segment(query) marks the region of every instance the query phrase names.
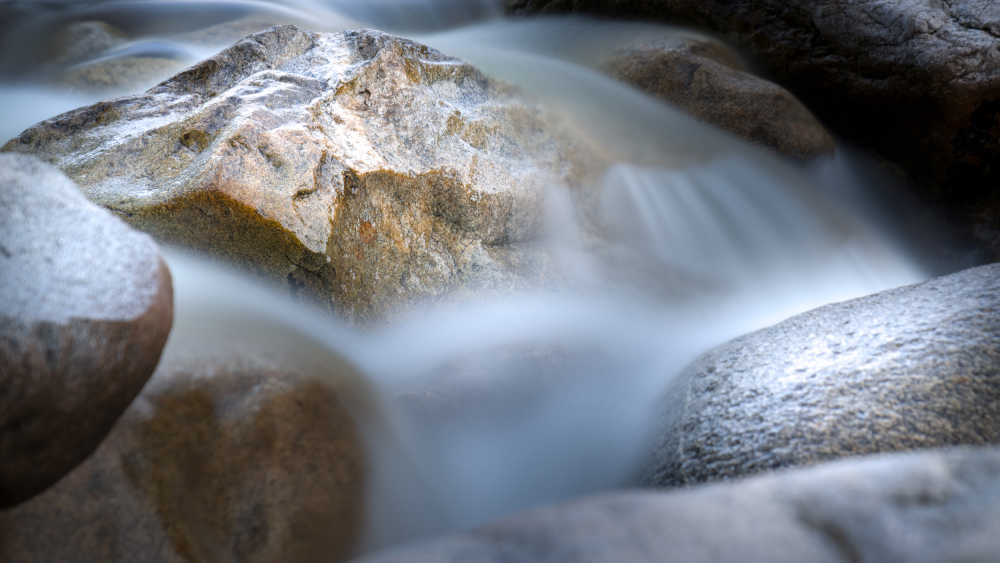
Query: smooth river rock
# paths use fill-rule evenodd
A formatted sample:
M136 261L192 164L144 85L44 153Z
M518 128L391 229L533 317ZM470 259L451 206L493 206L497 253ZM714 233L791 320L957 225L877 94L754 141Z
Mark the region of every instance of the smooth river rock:
M748 480L669 492L620 492L528 512L474 531L363 558L361 562L454 563L472 561L484 563L601 562L618 561L660 563L852 563L862 561L886 563L939 562L992 563L1000 550L1000 449L974 448L881 456L860 460L845 460L809 469L781 472Z
M992 444L1000 441L1000 264L992 264L842 303L827 305L726 343L702 355L673 381L662 403L663 422L655 454L645 472L647 483L662 486L682 485L740 476L781 467L809 464L852 455L968 444Z
M438 298L460 288L510 289L541 276L546 261L525 247L536 236L542 210L539 203L544 186L563 183L577 170L571 165L572 143L560 142L544 113L507 86L487 78L473 67L416 43L374 31L313 33L282 25L251 36L144 93L75 110L36 125L8 143L3 150L33 153L56 165L77 181L91 200L112 209L130 223L163 239L221 254L287 284L291 290L317 296L351 319L369 320L414 300Z
M791 156L805 158L831 153L834 149L834 140L806 107L792 94L780 86L752 74L739 55L720 42L695 36L675 37L638 41L618 49L604 60L602 67L607 73L671 104L702 120L755 142Z
M243 354L241 358L225 357L187 359L161 367L94 454L51 489L13 509L0 512L0 560L22 562L191 562L326 562L346 559L359 537L363 519L364 461L354 422L345 410L336 386Z
M55 168L28 155L0 154L0 508L18 503L50 486L92 452L153 373L171 327L173 302L171 277L153 240L86 200L75 185Z

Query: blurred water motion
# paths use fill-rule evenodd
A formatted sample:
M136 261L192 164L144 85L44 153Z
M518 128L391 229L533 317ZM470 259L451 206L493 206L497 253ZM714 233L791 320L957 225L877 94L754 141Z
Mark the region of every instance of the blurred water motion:
M367 545L369 549L436 532L472 526L524 507L629 484L642 453L657 394L677 371L707 347L810 307L924 279L931 274L904 240L885 227L898 221L869 202L883 186L866 184L843 153L811 167L794 164L705 125L593 70L599 54L640 34L691 34L685 30L565 18L515 22L502 19L498 2L455 0L130 1L0 3L2 138L12 137L31 123L79 105L148 87L170 74L100 89L66 84L68 69L140 55L190 64L264 23L292 22L319 31L365 26L403 32L517 85L563 115L584 140L602 149L609 163L601 173L570 190L554 187L547 199L546 243L556 257L563 285L471 302L428 305L374 331L360 331L284 298L283 292L250 282L197 258L173 250L167 253L175 278L177 320L166 358L194 347L251 349L310 372L322 372L330 357L342 358L360 372L356 387L365 399L372 477ZM93 38L90 50L63 40L75 36Z

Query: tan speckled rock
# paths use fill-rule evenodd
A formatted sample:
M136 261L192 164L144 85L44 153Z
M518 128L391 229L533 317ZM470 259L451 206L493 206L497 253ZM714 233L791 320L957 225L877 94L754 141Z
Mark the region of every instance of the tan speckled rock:
M255 34L145 93L79 109L38 124L7 144L3 150L34 153L60 167L80 184L90 199L111 209L136 226L165 239L216 252L333 304L348 318L371 319L414 299L439 297L459 288L506 289L538 275L545 262L522 247L535 236L541 213L539 201L543 187L564 181L571 170L565 155L569 148L555 139L542 112L506 86L489 79L470 66L411 41L372 31L317 34L285 26Z
M831 153L834 148L834 140L807 108L789 92L778 85L751 74L738 55L717 41L691 36L639 42L617 50L603 62L602 67L609 74L674 105L700 119L754 142L767 146L794 157L806 158Z
M0 508L28 499L55 482L94 450L152 374L172 325L172 279L151 238L135 231L106 211L87 201L72 182L54 168L27 155L0 155Z
M0 560L24 562L62 561L67 562L118 561L174 562L201 561L245 563L283 561L312 562L344 560L353 549L362 525L363 458L353 421L346 412L336 387L256 360L202 359L162 367L94 454L50 490L13 509L0 512Z
M660 443L646 472L650 484L671 486L735 477L786 466L803 465L853 455L955 445L1000 443L1000 270L998 263L845 302L824 306L734 340L704 354L680 375L665 396Z

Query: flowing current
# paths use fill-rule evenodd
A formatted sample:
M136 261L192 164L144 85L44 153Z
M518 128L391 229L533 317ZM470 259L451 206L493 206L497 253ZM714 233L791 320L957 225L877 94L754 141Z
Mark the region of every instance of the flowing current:
M36 121L100 99L141 90L230 44L259 23L293 23L318 31L372 27L405 35L472 63L490 75L512 83L561 114L584 139L603 150L614 163L582 188L592 195L593 213L582 214L571 193L555 187L547 194L544 244L555 258L562 282L556 287L450 303L428 304L375 328L357 329L287 298L286 293L179 250L165 250L175 281L176 321L164 360L200 350L234 349L264 355L279 365L349 381L361 398L353 405L371 458L365 550L477 525L520 509L632 484L656 420L656 399L671 377L706 348L813 307L925 279L933 274L909 234L896 228L910 211L903 198L844 150L807 164L788 162L699 122L593 70L601 53L640 35L692 34L687 30L569 18L506 20L498 3L484 0L305 0L157 1L124 0L100 2L0 2L3 30L0 39L0 138L8 139ZM140 56L168 60L159 75L142 77L130 85L82 90L65 87L56 77L98 62ZM82 60L62 60L55 47L74 22L103 21L121 30L129 39ZM591 234L595 225L604 236L598 245ZM353 368L331 370L344 359Z

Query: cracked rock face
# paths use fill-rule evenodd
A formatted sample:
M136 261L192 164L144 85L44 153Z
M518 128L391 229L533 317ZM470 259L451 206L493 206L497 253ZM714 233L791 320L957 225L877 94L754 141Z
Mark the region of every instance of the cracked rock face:
M967 444L1000 443L1000 264L993 264L850 301L824 306L732 341L706 353L680 374L664 397L659 444L645 473L648 484L674 486L735 477L787 466L802 465L853 455Z
M22 502L55 483L94 450L153 373L174 319L171 276L153 240L84 199L75 185L56 169L28 155L0 155L0 461L0 508Z
M984 448L947 450L842 461L819 467L680 491L615 493L528 512L476 530L364 558L364 562L508 562L577 561L582 563L616 561L771 563L878 561L882 562L943 561L987 562L995 560L1000 544L996 532L1000 525L1000 449Z
M416 43L373 31L318 34L283 25L249 37L141 95L121 98L72 111L32 127L6 145L3 150L33 153L56 165L78 182L89 198L157 237L218 253L286 283L294 290L322 298L350 319L369 320L411 300L439 297L460 288L508 289L537 276L545 261L525 248L539 225L541 189L564 180L572 170L542 113L504 85L491 81L472 67Z
M831 153L834 149L834 140L804 105L789 92L778 85L751 74L738 55L719 42L691 37L637 42L617 50L601 64L606 72L680 108L698 118L747 139L795 157L806 158Z
M708 0L508 0L508 8L518 13L574 11L638 17L703 26L728 35L750 51L780 83L796 93L834 132L873 148L905 166L917 182L927 187L929 196L958 206L979 204L1000 185L1000 4L992 0ZM966 210L965 219L975 221Z
M243 354L239 357L194 357L162 365L96 452L52 488L13 509L0 512L0 560L30 562L52 561L245 562L295 561L299 562L344 561L357 543L363 521L364 459L356 428L344 405L339 389L323 381ZM340 366L334 370L337 376L353 377Z

